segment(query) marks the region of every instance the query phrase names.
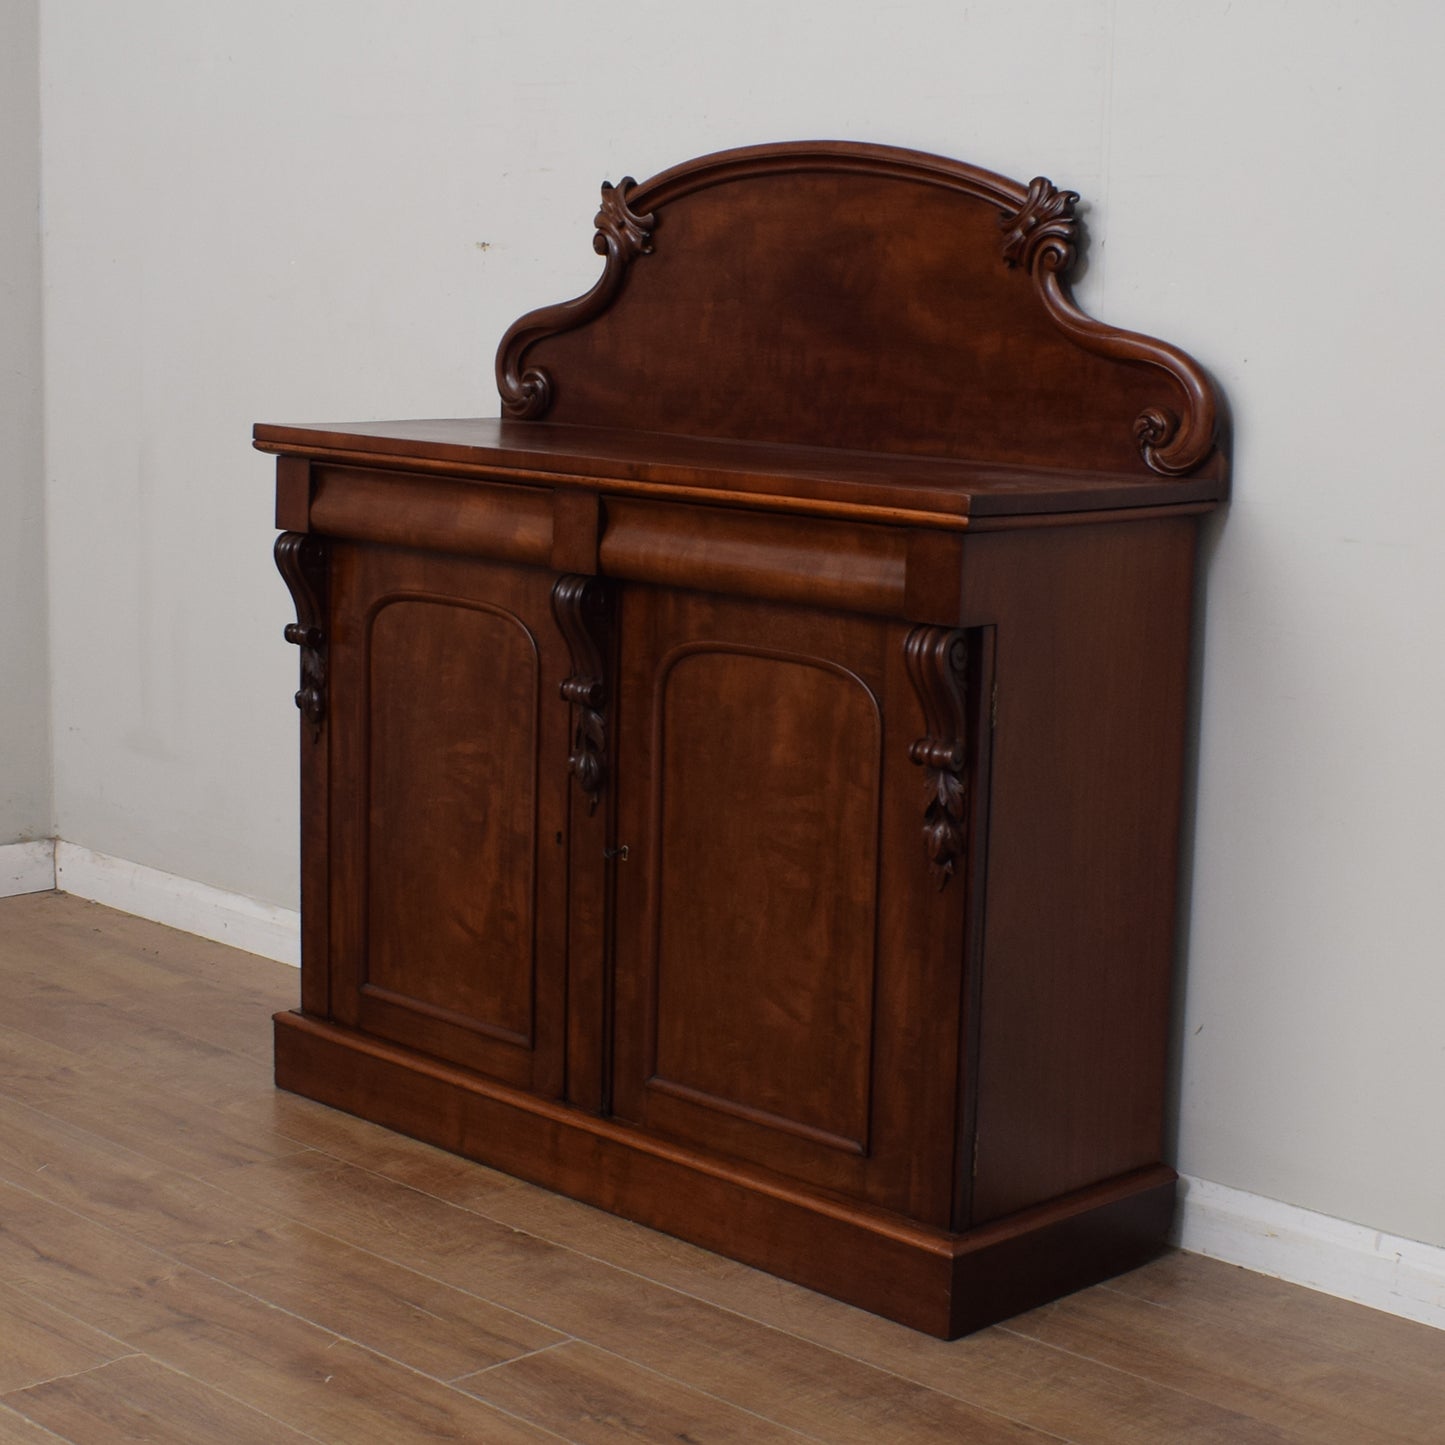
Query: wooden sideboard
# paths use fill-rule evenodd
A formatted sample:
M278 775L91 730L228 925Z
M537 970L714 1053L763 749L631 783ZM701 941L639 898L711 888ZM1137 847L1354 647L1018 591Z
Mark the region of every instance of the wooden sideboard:
M955 1336L1142 1261L1162 1245L1176 1178L1161 1160L1197 525L1226 493L1220 405L1208 377L1179 349L1087 318L1069 296L1077 196L918 153L840 142L728 151L604 191L594 240L605 267L588 295L522 317L496 358L502 419L256 427L256 446L277 455L278 562L295 598L301 663L303 961L300 1010L276 1017L276 1083L939 1335Z

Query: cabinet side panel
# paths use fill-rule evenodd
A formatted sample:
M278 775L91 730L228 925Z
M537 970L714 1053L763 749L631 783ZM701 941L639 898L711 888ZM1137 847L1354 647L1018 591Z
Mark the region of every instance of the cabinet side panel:
M538 664L532 636L519 619L506 611L405 597L383 606L372 618L369 657L370 724L367 987L523 1044L531 1041L537 748Z
M965 607L971 622L996 624L996 710L984 952L978 1042L978 1083L973 1222L982 1222L1160 1160L1169 999L1174 956L1178 848L1196 528L1193 518L974 536L965 561Z

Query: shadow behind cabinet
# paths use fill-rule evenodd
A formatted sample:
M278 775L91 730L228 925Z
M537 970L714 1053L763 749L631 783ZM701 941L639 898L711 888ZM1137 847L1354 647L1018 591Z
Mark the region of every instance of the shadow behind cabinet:
M302 1009L277 1016L277 1083L935 1333L953 1336L1134 1264L1160 1246L1172 1211L1174 1173L1159 1161L1197 522L1225 493L1213 389L1176 348L1091 321L1068 297L1076 196L909 151L818 142L722 153L604 192L596 240L605 270L586 297L522 317L497 354L502 420L256 427L257 446L278 455L278 561L296 599L302 664Z

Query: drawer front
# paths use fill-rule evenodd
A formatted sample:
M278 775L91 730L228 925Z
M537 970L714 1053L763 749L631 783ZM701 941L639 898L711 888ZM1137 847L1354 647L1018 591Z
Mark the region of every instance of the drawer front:
M550 559L553 537L553 498L547 489L494 482L482 485L445 478L324 464L311 469L308 527L334 537L545 566Z

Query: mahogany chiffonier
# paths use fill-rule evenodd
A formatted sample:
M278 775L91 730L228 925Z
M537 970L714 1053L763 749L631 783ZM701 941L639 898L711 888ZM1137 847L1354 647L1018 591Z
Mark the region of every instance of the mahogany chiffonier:
M604 190L594 244L605 266L586 296L524 315L503 338L496 363L502 418L255 428L256 446L278 456L278 562L295 599L301 676L303 966L300 1010L276 1018L277 1084L947 1338L1142 1262L1166 1237L1176 1178L1161 1158L1197 528L1226 492L1219 401L1205 373L1176 347L1091 320L1071 300L1076 195L915 152L841 142L737 149Z

